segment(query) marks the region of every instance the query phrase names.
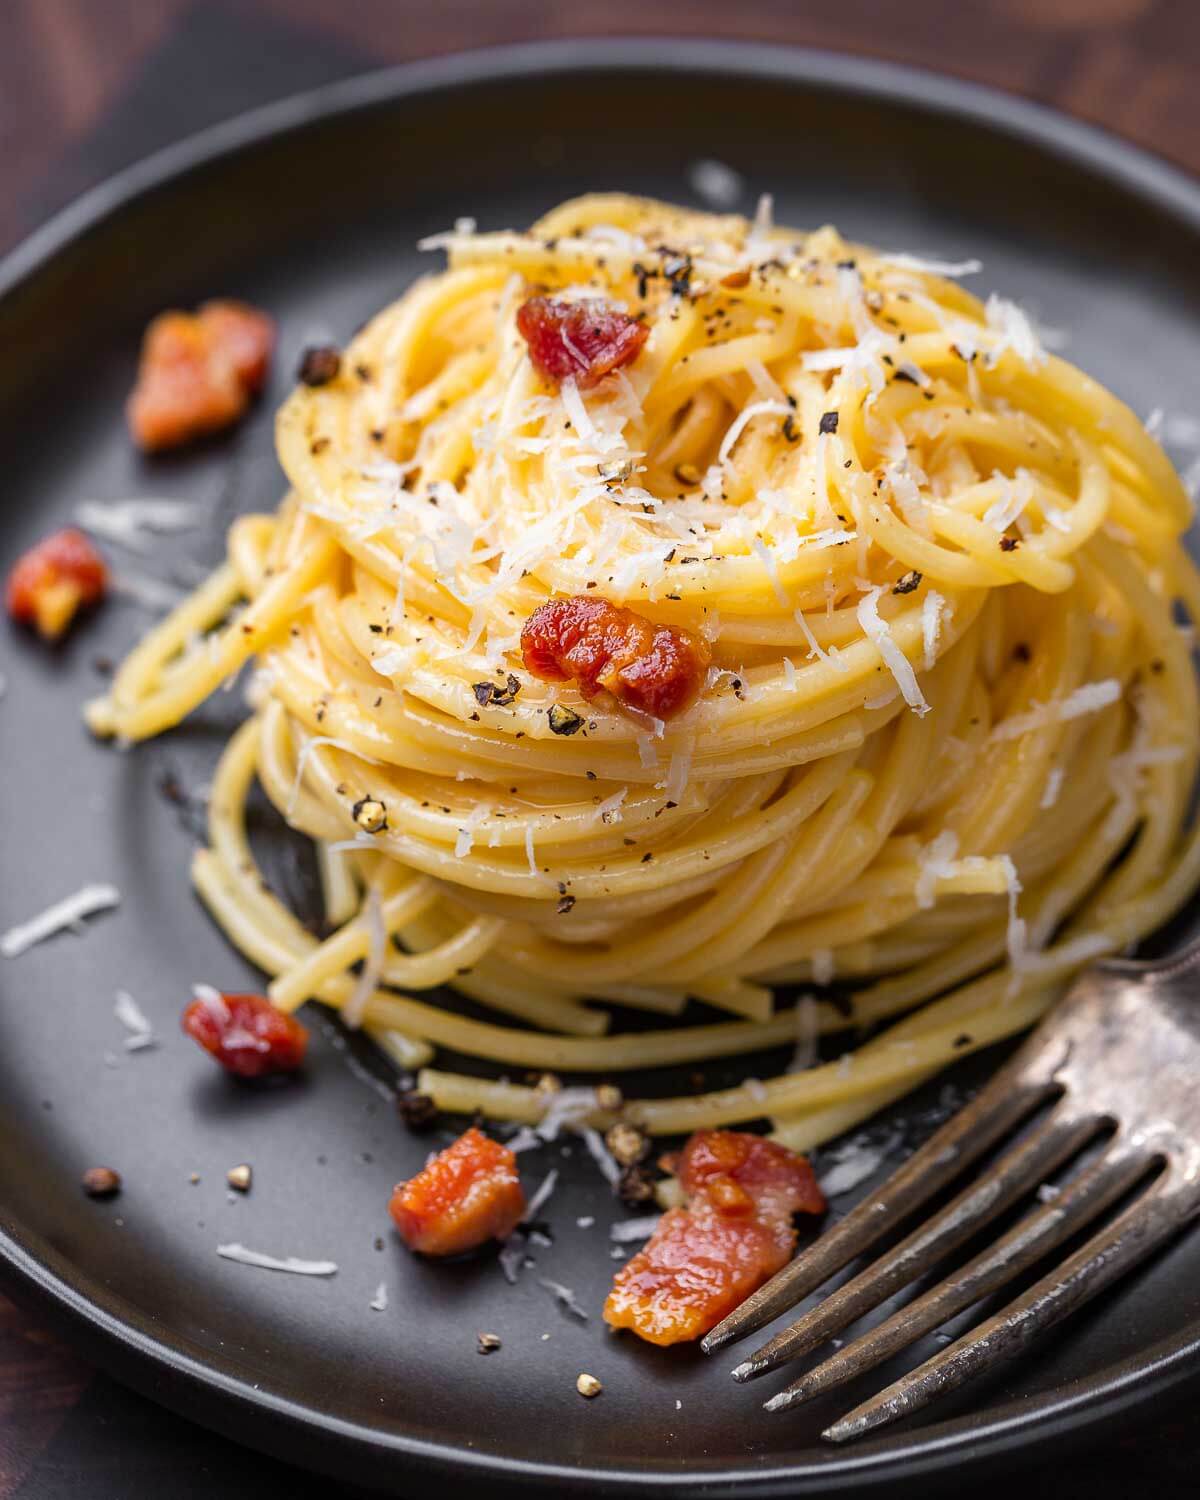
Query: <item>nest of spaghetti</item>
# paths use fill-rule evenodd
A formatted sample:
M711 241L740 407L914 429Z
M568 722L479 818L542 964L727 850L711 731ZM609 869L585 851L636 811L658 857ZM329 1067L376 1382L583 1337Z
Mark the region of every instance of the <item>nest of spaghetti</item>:
M800 1149L837 1134L961 1056L1030 1026L1086 961L1125 949L1182 905L1200 879L1200 845L1187 817L1197 758L1196 684L1190 648L1198 582L1180 542L1191 508L1172 465L1129 408L1087 375L1048 352L1015 304L971 297L944 266L773 225L766 201L752 222L621 196L588 196L556 208L528 232L478 233L469 222L427 244L449 260L378 314L314 385L300 385L278 414L278 452L290 489L275 513L241 517L230 530L228 561L134 650L88 718L96 732L139 740L170 728L253 656L251 715L229 742L213 781L209 843L192 865L196 889L239 950L272 976L269 995L285 1011L316 1000L366 1028L442 1107L532 1123L546 1110L545 1090L429 1068L438 1045L512 1069L604 1075L794 1047L790 1070L719 1091L624 1102L625 1118L664 1134L769 1117L780 1140ZM572 650L530 655L529 620L569 602L636 618L639 641L688 643L692 676L673 699L631 689L651 649L611 647L593 673ZM317 940L260 880L242 811L255 778L289 823L317 843L331 936ZM848 1028L864 1043L817 1063L819 1035ZM454 987L491 1013L464 1017L427 992Z

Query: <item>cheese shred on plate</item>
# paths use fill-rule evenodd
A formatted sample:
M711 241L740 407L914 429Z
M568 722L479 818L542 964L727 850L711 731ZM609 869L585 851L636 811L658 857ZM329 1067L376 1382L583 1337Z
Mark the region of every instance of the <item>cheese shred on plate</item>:
M118 888L112 884L97 883L85 886L73 894L53 904L40 913L24 922L10 928L0 936L0 954L8 958L16 957L64 929L80 930L84 918L116 907L121 900Z
M327 1277L338 1273L338 1263L328 1260L311 1260L291 1256L279 1257L249 1249L240 1243L232 1242L217 1245L217 1254L221 1257L245 1265L275 1271L315 1277Z

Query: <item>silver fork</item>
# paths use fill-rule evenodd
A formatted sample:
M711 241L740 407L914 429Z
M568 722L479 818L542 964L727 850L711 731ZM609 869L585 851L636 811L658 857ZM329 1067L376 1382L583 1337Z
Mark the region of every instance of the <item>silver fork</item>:
M1121 1210L1080 1247L1002 1310L829 1427L823 1437L841 1443L918 1409L1028 1346L1039 1334L1128 1272L1200 1211L1200 996L1195 987L1200 939L1175 957L1158 962L1108 961L1084 972L1020 1050L973 1101L948 1122L878 1189L712 1330L701 1345L709 1354L760 1328L807 1296L884 1236L1042 1109L1046 1115L939 1211L733 1369L735 1380L749 1381L811 1352L848 1325L927 1272L997 1216L1037 1190L1038 1206L959 1269L765 1402L767 1411L787 1410L866 1372L1025 1272L1116 1204ZM1044 1184L1108 1131L1112 1137L1057 1191Z

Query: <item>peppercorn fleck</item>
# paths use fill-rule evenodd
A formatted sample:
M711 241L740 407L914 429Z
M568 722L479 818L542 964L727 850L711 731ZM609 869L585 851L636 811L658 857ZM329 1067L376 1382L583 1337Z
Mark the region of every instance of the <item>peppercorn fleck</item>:
M311 346L304 351L298 371L298 379L306 386L315 388L328 384L338 377L341 367L341 353L333 346Z
M553 704L548 711L548 721L551 731L557 735L564 736L571 736L583 727L584 721L580 715L560 704Z
M913 592L920 586L923 576L921 572L914 569L904 574L891 591L895 595L903 595Z
M117 1171L109 1167L98 1166L87 1169L82 1175L81 1186L87 1195L94 1198L106 1198L114 1196L121 1190L122 1180Z
M396 1099L396 1108L405 1126L414 1133L421 1133L431 1128L437 1119L439 1113L434 1100L429 1095L414 1089L400 1092Z
M380 800L370 797L363 797L352 806L352 815L355 823L366 832L374 834L388 829L386 806Z

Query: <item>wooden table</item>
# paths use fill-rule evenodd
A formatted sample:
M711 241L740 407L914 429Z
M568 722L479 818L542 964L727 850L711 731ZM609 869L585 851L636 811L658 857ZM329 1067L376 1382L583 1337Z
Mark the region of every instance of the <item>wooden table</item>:
M0 19L0 252L88 186L162 145L250 106L371 67L471 47L539 38L663 33L764 39L857 52L918 64L1017 91L1097 122L1200 172L1200 0L745 0L733 5L712 0L607 0L599 7L568 0L172 0L1 0ZM220 1440L135 1396L91 1370L37 1322L0 1298L0 1500L136 1500L152 1494L171 1500L276 1494L329 1497L330 1487ZM1195 1492L1200 1440L1186 1396L1122 1429L1085 1456L1018 1479L1026 1500L1122 1500L1134 1494L1172 1496ZM994 1492L1009 1497L1014 1482L1006 1478Z

